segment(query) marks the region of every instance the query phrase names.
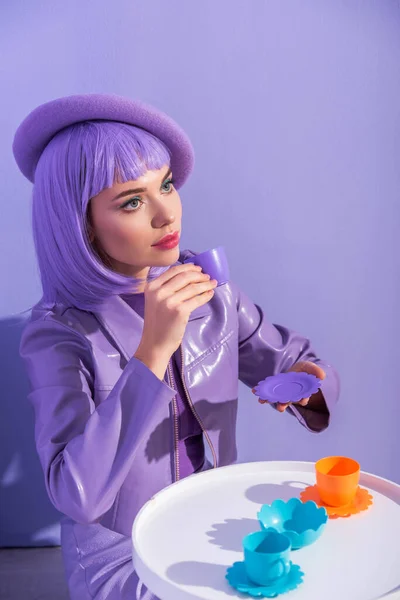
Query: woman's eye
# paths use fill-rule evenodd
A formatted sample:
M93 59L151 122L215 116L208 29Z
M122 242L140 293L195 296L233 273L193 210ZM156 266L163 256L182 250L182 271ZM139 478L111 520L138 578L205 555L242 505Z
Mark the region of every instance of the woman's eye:
M136 198L132 198L123 204L120 208L127 212L133 212L139 210L144 202L138 197L134 197ZM166 180L162 185L166 193L171 193L173 190L174 178L169 178L171 179Z
M162 187L167 186L168 186L168 189L166 191L168 192L172 191L173 186L174 182L174 179L171 178L164 182L164 183Z
M132 198L122 205L121 208L129 212L136 211L140 208L143 203L140 199L141 198ZM139 203L137 204L134 203Z

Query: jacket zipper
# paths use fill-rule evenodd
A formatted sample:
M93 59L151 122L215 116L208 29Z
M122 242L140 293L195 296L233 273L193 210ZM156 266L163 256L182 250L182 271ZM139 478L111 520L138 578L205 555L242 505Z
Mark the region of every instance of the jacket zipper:
M175 481L179 481L180 477L179 450L179 445L178 412L176 398L176 394L172 400L173 412L174 434L174 455L175 477ZM171 365L171 358L168 364L168 370L170 386L175 390L177 389L175 387L173 373Z
M189 405L194 416L198 422L206 438L211 450L213 457L213 468L217 468L217 459L216 454L209 436L200 418L195 410L186 385L184 373L184 358L182 345L180 345L181 361L181 377L183 386Z

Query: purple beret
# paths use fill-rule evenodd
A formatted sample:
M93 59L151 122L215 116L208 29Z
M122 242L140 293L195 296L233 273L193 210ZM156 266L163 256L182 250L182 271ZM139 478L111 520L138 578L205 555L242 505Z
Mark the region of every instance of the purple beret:
M194 163L194 153L192 145L186 133L167 115L151 106L139 101L111 94L85 94L64 97L50 101L37 107L22 121L15 134L13 144L13 153L18 166L25 177L34 182L35 170L41 154L54 135L64 128L78 122L90 120L104 120L121 122L137 126L149 132L161 140L167 146L171 153L171 167L177 188L183 185L191 173Z

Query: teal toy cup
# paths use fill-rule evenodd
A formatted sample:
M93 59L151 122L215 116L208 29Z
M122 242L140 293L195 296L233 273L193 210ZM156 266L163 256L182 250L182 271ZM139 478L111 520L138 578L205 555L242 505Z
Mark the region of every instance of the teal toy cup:
M289 556L291 548L291 543L288 537L280 533L269 531L260 531L248 535L243 539L244 561L246 573L249 579L260 586L269 585L281 578L289 574L291 567Z

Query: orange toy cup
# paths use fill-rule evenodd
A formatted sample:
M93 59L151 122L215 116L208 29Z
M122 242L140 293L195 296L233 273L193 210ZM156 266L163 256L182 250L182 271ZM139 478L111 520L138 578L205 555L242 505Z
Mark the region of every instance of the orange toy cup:
M329 506L337 507L349 504L354 498L356 494L360 477L360 466L358 462L350 458L338 456L321 458L315 465L317 489L322 502Z

